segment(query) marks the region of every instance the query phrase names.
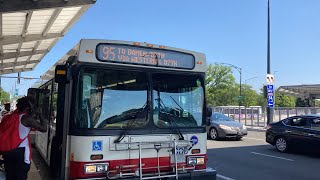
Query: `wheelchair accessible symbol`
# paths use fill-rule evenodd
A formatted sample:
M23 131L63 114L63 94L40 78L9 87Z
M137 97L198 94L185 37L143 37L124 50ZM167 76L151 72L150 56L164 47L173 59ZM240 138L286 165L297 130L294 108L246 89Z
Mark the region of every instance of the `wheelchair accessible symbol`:
M198 139L197 136L192 136L190 139L191 144L192 142L192 146L196 145L198 143Z
M102 151L103 147L102 149L102 141L92 141L92 151Z

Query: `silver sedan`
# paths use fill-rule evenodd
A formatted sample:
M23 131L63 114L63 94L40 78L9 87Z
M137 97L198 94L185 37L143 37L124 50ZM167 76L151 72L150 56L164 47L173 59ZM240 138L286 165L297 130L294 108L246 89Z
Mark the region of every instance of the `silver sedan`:
M223 114L215 112L214 114L213 112L210 118L210 125L207 126L207 131L208 135L211 139L216 140L222 138L234 138L238 140L240 140L243 136L247 135L247 130L246 126L230 118Z

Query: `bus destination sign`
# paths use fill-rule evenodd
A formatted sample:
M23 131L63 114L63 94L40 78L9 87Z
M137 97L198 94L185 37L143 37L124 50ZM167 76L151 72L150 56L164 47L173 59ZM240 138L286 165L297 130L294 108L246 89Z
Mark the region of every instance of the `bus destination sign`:
M154 66L163 67L179 68L188 69L193 69L195 65L195 60L194 55L181 52L173 51L162 49L153 49L145 47L139 47L126 45L112 44L98 44L96 54L98 60L133 64L138 64Z

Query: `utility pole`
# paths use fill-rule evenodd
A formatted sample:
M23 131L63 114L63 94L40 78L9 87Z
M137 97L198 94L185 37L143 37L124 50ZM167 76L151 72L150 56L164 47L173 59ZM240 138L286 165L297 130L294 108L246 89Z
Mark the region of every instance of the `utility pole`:
M268 0L268 24L267 29L268 27L267 32L268 35L267 40L267 74L270 74L271 73L270 62L270 0ZM272 121L273 123L273 117L274 111L273 107L271 107L267 106L267 125L271 123Z

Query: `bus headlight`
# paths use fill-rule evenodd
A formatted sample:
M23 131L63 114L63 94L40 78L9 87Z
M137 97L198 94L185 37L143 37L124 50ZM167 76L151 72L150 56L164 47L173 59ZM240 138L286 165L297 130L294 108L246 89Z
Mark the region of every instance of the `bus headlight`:
M203 157L188 157L188 161L187 161L189 165L200 165L205 164L205 158Z
M108 165L110 164L106 163L100 163L98 164L85 164L84 167L84 173L87 174L102 173L107 172L108 170Z

